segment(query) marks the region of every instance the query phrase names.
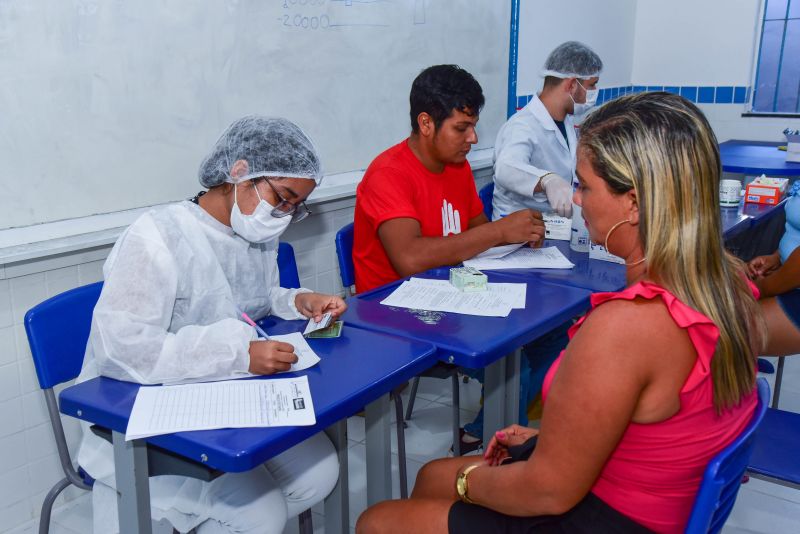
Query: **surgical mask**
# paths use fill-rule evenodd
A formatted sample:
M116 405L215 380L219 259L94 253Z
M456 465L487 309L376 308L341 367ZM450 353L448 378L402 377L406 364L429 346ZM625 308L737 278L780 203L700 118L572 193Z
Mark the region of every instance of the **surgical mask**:
M595 89L591 90L586 89L579 81L577 83L585 90L586 94L586 103L579 103L575 102L574 98L570 95L573 101L574 107L573 115L579 116L587 113L590 109L594 107L598 98L599 90Z
M251 243L265 243L276 239L284 232L291 221L291 217L275 217L271 214L273 207L259 196L257 188L256 193L259 197L259 202L251 215L242 214L238 205L236 193L236 186L234 186L234 203L231 213L231 226L235 233Z

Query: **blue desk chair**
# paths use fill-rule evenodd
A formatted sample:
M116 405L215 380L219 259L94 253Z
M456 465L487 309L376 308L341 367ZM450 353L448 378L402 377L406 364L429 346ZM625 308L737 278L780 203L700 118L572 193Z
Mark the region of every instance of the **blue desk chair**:
M779 358L772 404L768 410L761 425L756 433L756 443L747 471L750 476L770 482L800 490L800 455L796 454L800 443L800 414L778 409L778 405L784 362L784 357Z
M43 392L62 467L65 477L54 485L45 497L40 514L39 534L48 534L53 505L58 495L67 487L71 485L91 491L94 481L82 468L73 466L62 423L54 387L58 385L75 379L80 374L90 330L93 311L101 292L103 283L99 282L67 291L44 301L27 312L23 320L40 387ZM223 473L187 459L181 458L158 447L148 447L148 461L150 475L176 474L208 480L212 480ZM293 247L287 243L280 243L278 254L279 276L283 287L300 287ZM313 533L311 510L300 515L300 533ZM110 441L111 432L106 429L93 427L93 432Z
M483 205L483 209L484 213L489 221L492 221L493 203L494 182L490 182L479 190L478 195Z
M348 296L354 295L355 273L352 255L353 247L354 224L350 223L341 228L335 236L335 244L341 279L343 287L347 288ZM445 379L450 378L453 385L453 420L454 452L456 456L460 456L460 416L458 376L457 367L449 364L439 363L421 375L421 376ZM405 425L404 421L411 418L414 403L419 384L419 376L414 378L407 408L404 419L402 411L402 400L399 394L393 394L397 413L398 437L398 452L401 446L400 437ZM406 483L405 448L404 437L403 435L402 451L400 467L401 496L406 497L403 494Z
M277 260L279 272L279 280L281 287L288 288L301 288L293 246L285 242L280 242L278 247Z
M770 395L769 386L765 379L761 378L757 380L758 404L750 422L736 439L709 462L704 474L685 532L691 534L717 533L721 530L734 505L743 476L756 442L756 434L767 410Z

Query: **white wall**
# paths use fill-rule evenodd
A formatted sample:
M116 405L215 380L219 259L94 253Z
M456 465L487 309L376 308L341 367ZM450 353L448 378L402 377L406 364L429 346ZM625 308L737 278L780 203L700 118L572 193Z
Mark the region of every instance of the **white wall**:
M634 85L697 86L751 86L760 30L763 0L673 0L666 2L639 0L636 8L633 65L630 83ZM749 109L746 104L699 104L711 123L719 140L739 139L775 141L786 141L781 132L785 127L800 128L800 119L749 117L740 116Z
M522 0L520 14L519 63L517 95L528 95L540 91L542 83L539 73L549 53L558 45L569 40L576 40L591 46L603 60L604 68L600 82L602 86L626 85L630 83L634 54L634 29L637 6L636 0L608 0L601 2L590 0L561 0L556 2L548 0Z

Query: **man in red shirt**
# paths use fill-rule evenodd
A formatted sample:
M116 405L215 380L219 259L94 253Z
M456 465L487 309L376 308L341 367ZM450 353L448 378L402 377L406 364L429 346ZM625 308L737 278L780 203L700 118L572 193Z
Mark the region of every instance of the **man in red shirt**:
M454 65L438 65L424 69L413 82L410 96L412 132L409 138L383 152L370 165L357 189L354 225L354 260L357 292L361 292L434 267L456 264L493 246L505 243L529 242L534 246L542 244L545 232L540 212L524 209L491 223L485 216L466 155L477 141L476 126L484 100L481 86L468 72Z

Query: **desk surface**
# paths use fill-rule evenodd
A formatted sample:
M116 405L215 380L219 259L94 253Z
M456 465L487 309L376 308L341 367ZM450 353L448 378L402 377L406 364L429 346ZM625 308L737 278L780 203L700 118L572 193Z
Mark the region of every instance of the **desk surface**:
M602 292L619 291L626 286L625 265L589 258L589 254L573 251L570 247L568 241L558 240L546 240L544 246L555 246L576 266L571 269L511 269L499 271L485 271L499 273L509 276L526 278L530 281L543 281L580 288L587 289L593 292Z
M277 375L278 378L307 375L312 393L317 422L315 426L231 429L185 432L147 438L146 441L225 472L242 472L252 468L340 420L353 414L366 405L405 381L427 369L435 362L435 348L430 344L345 326L339 339L308 339L309 344L322 360L315 366L302 372ZM60 395L60 408L62 413L124 433L139 385L101 377L65 389ZM277 334L301 330L307 321L278 321L276 325L266 321L268 332Z
M508 317L488 317L440 312L429 312L391 307L380 304L403 280L363 293L348 301L349 307L343 318L345 324L371 330L389 333L431 343L441 349L438 356L440 360L472 368L485 367L589 308L590 292L584 289L534 280L527 284L526 308L522 310L513 310ZM415 277L447 279L450 271L446 268L428 270ZM488 272L489 282L523 282L519 278L493 272Z
M723 170L727 172L759 175L763 173L772 176L800 176L800 163L789 163L785 162L786 152L776 148L787 143L738 140L729 140L719 144Z

